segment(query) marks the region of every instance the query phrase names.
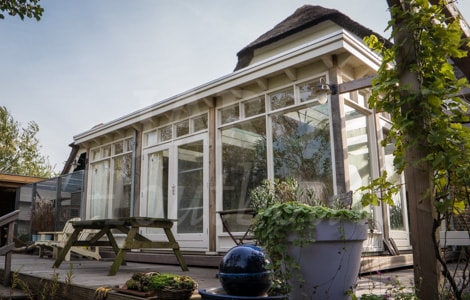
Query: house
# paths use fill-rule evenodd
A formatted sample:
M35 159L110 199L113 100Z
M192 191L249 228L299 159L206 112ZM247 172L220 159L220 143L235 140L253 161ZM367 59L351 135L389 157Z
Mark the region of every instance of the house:
M19 202L20 195L18 192L18 188L30 185L40 181L44 180L44 178L11 174L0 173L0 197L1 201L0 210L0 216L2 216L12 212L16 209L19 209L18 200ZM26 221L25 222L31 218L29 206L27 209L21 209L18 218L18 229L21 225L22 221ZM24 234L23 238L25 241L29 238L29 222L25 231L28 232L28 234ZM3 240L3 234L0 238L0 240ZM17 232L21 232L21 230L17 230Z
M403 178L393 173L392 159L393 143L382 148L379 143L386 136L391 125L389 117L368 108L367 100L370 95L370 78L374 76L381 62L380 58L363 43L362 38L375 33L336 10L317 6L305 5L237 53L238 61L234 71L224 76L74 136L70 161L80 161L85 170L85 177L83 217L117 218L135 215L175 219L174 234L183 250L198 253L215 253L227 251L235 244L223 228L218 212L249 207L249 191L266 179L293 177L315 189L317 196L324 200L357 189L386 169L394 181L402 182ZM371 252L383 252L383 241L392 238L400 250L410 249L405 189L395 197L395 207L369 207L374 219L371 236L364 244L365 250ZM245 232L250 220L241 215L232 220L233 231ZM163 232L148 230L145 234L158 238ZM353 205L357 205L361 194L354 192Z

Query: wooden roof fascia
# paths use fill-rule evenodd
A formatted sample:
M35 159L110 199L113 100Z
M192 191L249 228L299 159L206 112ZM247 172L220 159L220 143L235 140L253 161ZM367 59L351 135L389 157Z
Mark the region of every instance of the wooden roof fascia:
M49 178L47 178L28 176L9 174L0 174L0 187L14 188L21 187L19 186L35 183L41 181L47 180Z
M363 52L361 56L367 57L366 51L371 58L372 53L365 45L346 30L341 29L332 33L285 52L281 53L270 58L224 76L183 93L179 94L150 106L124 116L74 136L75 143L79 144L91 139L96 139L103 135L108 134L118 129L131 126L137 122L141 122L152 117L170 112L184 105L203 99L209 99L220 93L235 89L249 82L256 82L261 78L266 78L266 76L286 69L309 60L318 59L327 54L340 50L354 49L355 54Z
M260 36L237 53L238 60L234 70L239 70L250 65L255 55L255 51L274 43L299 33L309 28L311 28L325 21L330 21L362 38L365 36L373 34L382 39L385 43L390 44L387 40L383 38L378 34L351 19L346 15L335 9L326 8L316 5L304 5L298 9L292 14L276 25L270 30Z
M345 40L344 47L352 56L357 58L363 62L363 64L368 66L374 70L374 72L378 70L382 62L381 57L377 53L373 52L363 43L359 43L353 38L349 35L345 35Z
M79 150L79 146L74 144L74 143L69 144L69 145L71 148L71 150L68 158L64 165L64 166L60 174L63 175L69 173L70 170L72 166L72 164L75 159L77 155Z

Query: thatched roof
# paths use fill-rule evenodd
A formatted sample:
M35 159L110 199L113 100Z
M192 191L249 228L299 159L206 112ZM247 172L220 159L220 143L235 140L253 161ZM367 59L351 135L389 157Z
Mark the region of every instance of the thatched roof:
M249 65L253 57L255 50L262 47L275 42L325 21L329 20L362 38L369 35L374 34L380 37L380 35L354 21L347 16L335 9L323 8L325 7L310 5L304 5L296 10L293 14L278 24L272 29L262 35L237 53L238 61L234 71L244 68Z

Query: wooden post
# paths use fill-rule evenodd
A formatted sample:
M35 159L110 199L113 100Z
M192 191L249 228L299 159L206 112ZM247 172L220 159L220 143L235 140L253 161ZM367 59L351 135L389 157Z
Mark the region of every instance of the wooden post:
M419 138L420 143L407 148L405 155L407 163L405 170L406 185L408 194L411 240L413 249L414 277L419 299L438 299L440 279L439 266L432 241L434 216L435 212L433 190L432 171L428 163L417 163L427 155L424 136L422 132L423 128L419 120L415 120L413 128L406 131L408 141ZM400 85L409 87L407 91L402 92L402 96L421 93L417 74L412 71L412 66L416 65L417 60L414 39L414 33L399 19L394 22L396 32L394 38L395 45L402 45L397 48L396 59L396 64ZM413 110L420 110L419 103L403 105L401 114L411 116L416 115ZM406 3L399 0L387 0L389 7L397 7L403 10L410 10Z
M337 190L336 194L342 194L348 191L345 168L348 155L344 114L343 106L340 102L339 91L335 94L330 95L331 104L330 105L332 118L332 127L333 133L331 137L333 141L334 149L334 164L336 177L335 182ZM329 70L329 84L339 85L341 79L341 75L339 69L338 70L337 56L333 55L331 58L332 66Z

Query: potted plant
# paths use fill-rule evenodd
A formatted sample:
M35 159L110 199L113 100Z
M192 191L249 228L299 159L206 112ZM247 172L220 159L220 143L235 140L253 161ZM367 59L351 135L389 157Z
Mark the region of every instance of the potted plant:
M269 267L273 269L275 281L273 286L275 290L270 293L288 294L290 299L349 299L358 275L363 241L367 238L367 225L368 213L360 210L350 210L350 204L338 200L331 203L323 203L317 200L313 191L307 188L302 188L295 179L290 178L285 181L266 181L260 186L251 191L252 206L257 212L253 220L252 228L255 238L264 249L271 262Z
M182 299L180 300L190 299L192 294L197 287L197 282L188 276L167 273L150 272L146 273L136 273L132 275L131 279L126 282L125 289L117 289L120 291L131 294L147 297L156 295L160 299L172 300L173 299Z

